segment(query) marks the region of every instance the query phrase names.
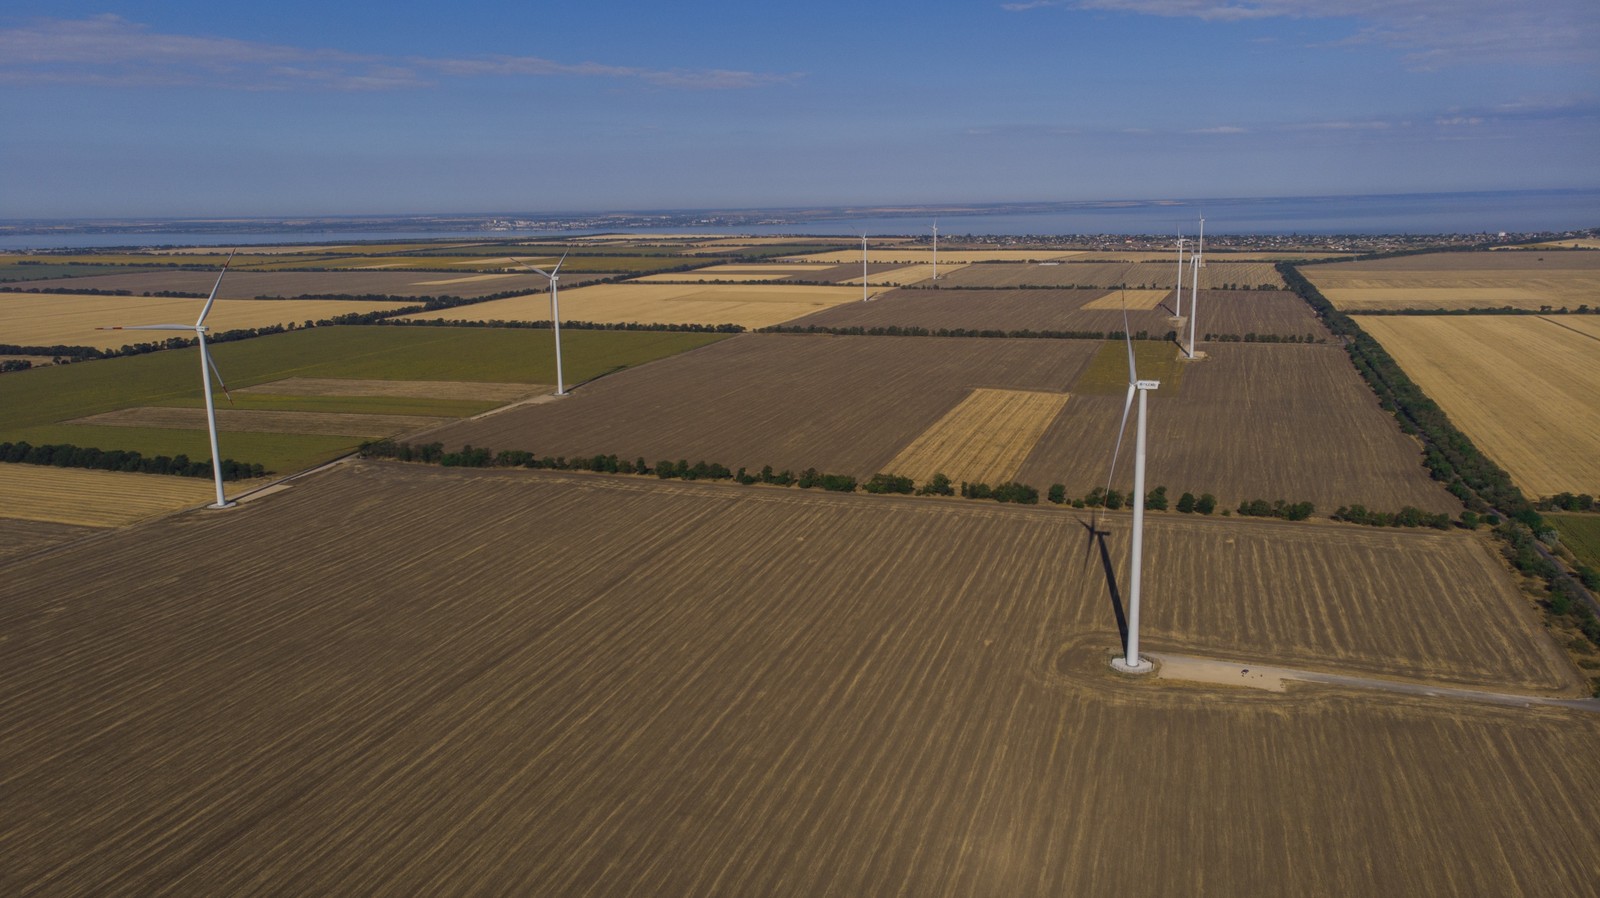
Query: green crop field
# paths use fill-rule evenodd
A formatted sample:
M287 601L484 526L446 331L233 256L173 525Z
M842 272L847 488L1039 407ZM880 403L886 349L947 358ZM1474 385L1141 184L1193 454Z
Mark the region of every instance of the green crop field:
M69 264L48 264L32 263L26 264L0 263L0 282L14 282L77 277L125 272L125 268L121 266Z
M548 330L369 326L320 328L214 345L212 354L233 389L294 377L554 384L553 336ZM149 406L198 406L201 402L197 351L193 348L19 372L0 379L0 441L67 442L82 446L206 458L211 456L203 431L65 424L80 417L126 408ZM564 374L569 385L722 339L711 334L569 330L563 334ZM234 408L460 416L492 408L496 402L382 397L324 397L236 395ZM222 455L284 472L314 464L355 447L358 438L269 433L223 433Z
M1577 558L1579 562L1593 568L1600 569L1600 515L1592 514L1546 514L1545 517L1554 524L1558 531L1562 542Z

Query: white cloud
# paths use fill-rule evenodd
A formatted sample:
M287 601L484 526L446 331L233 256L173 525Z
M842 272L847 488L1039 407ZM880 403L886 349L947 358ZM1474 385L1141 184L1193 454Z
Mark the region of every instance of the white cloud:
M398 89L432 84L437 77L531 77L554 76L632 80L668 89L726 89L751 88L793 81L801 76L716 69L682 69L660 70L588 62L567 63L535 57L502 56L460 59L416 57L396 58L270 44L219 37L161 33L109 13L81 20L45 19L26 26L0 30L0 84L68 84L118 86L204 86L249 90L321 89L349 91Z
M1062 5L1085 11L1100 11L1229 22L1275 18L1352 20L1357 30L1339 43L1346 45L1376 44L1400 50L1411 64L1422 69L1496 61L1538 65L1565 64L1600 66L1600 18L1593 0L1541 0L1537 3L1518 0L1072 0L1068 3L1039 2L1002 4L1006 10L1023 11L1042 6Z

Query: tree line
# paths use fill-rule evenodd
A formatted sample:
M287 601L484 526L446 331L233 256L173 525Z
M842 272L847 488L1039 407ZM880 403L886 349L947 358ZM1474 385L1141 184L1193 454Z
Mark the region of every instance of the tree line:
M71 444L48 444L34 445L25 441L0 443L0 462L28 464L66 468L81 468L111 471L209 478L213 476L210 459L194 461L182 454L175 456L157 455L149 458L136 451L124 450L103 450L92 447L81 447ZM228 481L261 477L272 473L259 464L244 463L225 458L221 461L222 477Z

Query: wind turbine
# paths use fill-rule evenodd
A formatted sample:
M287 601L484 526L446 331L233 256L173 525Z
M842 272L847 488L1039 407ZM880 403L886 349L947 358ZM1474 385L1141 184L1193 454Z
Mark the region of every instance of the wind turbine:
M867 248L868 241L866 233L862 232L861 238L862 242L863 288L863 302L868 301L868 284L867 265L868 261Z
M1182 318L1182 287L1184 256L1184 246L1187 241L1182 236L1180 231L1177 241L1177 260L1178 264L1175 285L1175 303L1174 318Z
M213 374L231 403L231 399L219 370L211 359L207 347L205 336L208 330L204 323L215 302L218 290L235 253L230 253L194 325L172 324L103 327L99 330L151 330L192 331L197 338L200 351L202 378L215 487L216 503L206 507L217 509L232 507L236 504L225 499L211 379Z
M1190 316L1188 320L1189 330L1189 337L1186 355L1188 360L1195 360L1195 340L1198 299L1198 272L1202 265L1203 258L1198 252L1192 257L1191 264L1192 280Z
M555 355L557 379L557 396L567 396L564 386L561 351L558 292L559 270L567 254L565 251L557 264L549 273L513 257L513 261L547 278L550 283L552 319L555 341Z
M1121 672L1142 674L1153 670L1151 662L1139 656L1139 635L1141 588L1147 422L1147 393L1159 387L1159 381L1138 379L1125 303L1123 309L1125 324L1124 336L1128 355L1129 381L1124 410L1108 477L1107 494L1109 495L1116 462L1129 414L1137 394L1139 411L1136 428L1134 485L1131 500L1133 511L1127 627L1126 655L1112 660L1112 667Z
M933 271L932 280L936 282L938 278L937 259L938 229L937 220L936 218L932 226L933 238L932 249Z

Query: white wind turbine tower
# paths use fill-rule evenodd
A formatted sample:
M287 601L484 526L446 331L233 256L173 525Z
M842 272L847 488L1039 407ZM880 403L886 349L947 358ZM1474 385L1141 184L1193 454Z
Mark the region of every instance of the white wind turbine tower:
M932 253L933 271L932 280L936 282L938 280L937 257L938 235L938 230L937 219L935 219L932 228L933 237L932 248Z
M1182 288L1184 257L1184 247L1187 241L1182 236L1180 231L1177 240L1177 272L1175 284L1175 307L1173 319L1182 318Z
M215 302L218 290L234 255L230 253L194 325L169 324L103 327L98 330L161 330L193 332L197 338L200 351L202 379L215 488L216 503L206 507L218 509L231 507L237 503L228 502L225 498L211 378L214 374L231 404L231 399L219 370L211 359L207 347L205 336L208 330L204 323Z
M868 301L868 277L867 273L868 259L868 241L866 233L862 232L861 238L862 242L863 288L863 302Z
M1191 263L1192 281L1190 314L1188 319L1189 337L1186 352L1186 360L1195 360L1195 339L1198 302L1198 272L1202 266L1203 258L1201 254L1197 252L1192 256Z
M551 300L551 311L555 342L555 355L557 379L557 396L565 396L563 373L562 365L558 292L559 270L567 254L565 251L557 264L549 273L515 258L511 260L547 278L550 284Z
M1125 655L1111 661L1114 669L1127 673L1147 673L1153 669L1151 662L1139 656L1139 637L1145 485L1147 418L1147 393L1159 387L1159 381L1138 379L1124 304L1125 330L1124 334L1128 357L1129 381L1124 410L1108 478L1107 495L1110 491L1116 460L1136 393L1139 407L1136 429L1134 487L1130 500L1133 511L1126 646Z

